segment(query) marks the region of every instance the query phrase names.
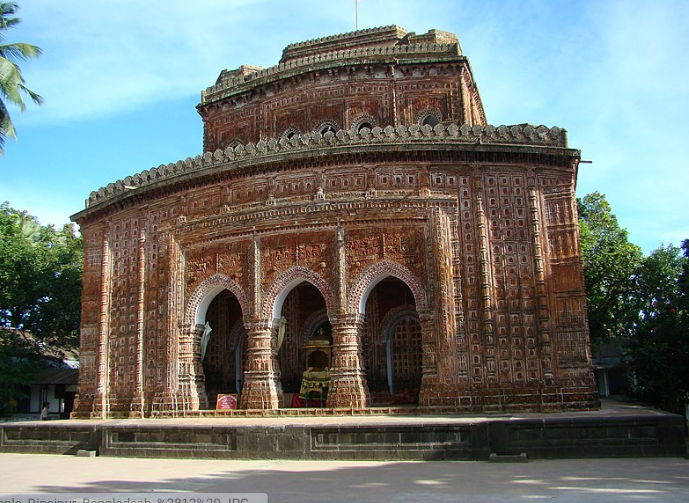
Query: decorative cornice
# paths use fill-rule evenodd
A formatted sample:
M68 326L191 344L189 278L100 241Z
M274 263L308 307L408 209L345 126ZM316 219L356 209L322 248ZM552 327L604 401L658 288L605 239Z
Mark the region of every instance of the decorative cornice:
M233 164L259 164L294 153L311 153L326 154L334 148L354 149L369 146L388 146L392 148L406 145L419 147L424 144L453 146L464 145L498 145L567 149L567 131L557 127L536 126L528 124L508 126L474 126L451 124L439 124L432 128L428 125L423 126L415 125L408 126L363 128L358 133L355 128L322 134L318 132L305 133L291 138L270 139L206 153L195 157L152 168L110 184L91 193L86 202L86 209L72 217L74 220L99 207L103 207L131 191L136 191L183 177L187 179L211 173L218 168L231 169Z
M229 72L219 82L203 91L200 107L269 82L290 76L291 74L312 71L317 68L323 68L335 66L340 67L354 61L379 60L384 61L391 60L400 61L419 58L425 55L433 55L435 60L441 55L445 55L455 59L466 59L461 53L457 43L447 44L425 43L382 47L368 47L324 53L288 61L272 67L245 74Z
M386 26L364 29L352 32L348 32L300 42L290 44L286 46L285 51L305 47L344 40L357 36L382 33L393 32L398 33L401 37L408 33L406 29L397 25L389 25Z

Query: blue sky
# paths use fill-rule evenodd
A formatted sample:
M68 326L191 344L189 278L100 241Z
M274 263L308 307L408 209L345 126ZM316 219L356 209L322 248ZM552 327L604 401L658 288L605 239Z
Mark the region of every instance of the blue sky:
M7 40L34 43L45 51L40 59L22 64L27 85L46 99L43 107L30 106L24 114L12 110L20 141L8 141L0 165L0 200L37 216L42 223L60 226L81 209L91 191L142 170L202 153L202 123L195 109L202 90L213 84L221 70L246 65L275 66L287 44L354 30L355 0L197 0L193 2L172 0L19 0L21 25L7 34ZM662 244L677 244L689 237L689 157L686 152L689 111L689 1L683 0L359 0L359 28L397 24L420 34L434 28L456 33L472 66L490 125L529 123L567 128L571 147L581 149L583 158L594 162L580 166L577 195L598 191L606 195L631 241L649 252Z

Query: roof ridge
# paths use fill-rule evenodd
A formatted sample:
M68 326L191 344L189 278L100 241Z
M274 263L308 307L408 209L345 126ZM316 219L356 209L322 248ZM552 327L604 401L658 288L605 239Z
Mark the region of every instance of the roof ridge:
M394 29L403 31L407 33L406 28L394 24L392 25L382 26L378 27L352 31L308 40L294 43L287 45L284 50L286 51L290 49L298 48L316 44L349 38L355 35L375 33L380 32L393 30Z

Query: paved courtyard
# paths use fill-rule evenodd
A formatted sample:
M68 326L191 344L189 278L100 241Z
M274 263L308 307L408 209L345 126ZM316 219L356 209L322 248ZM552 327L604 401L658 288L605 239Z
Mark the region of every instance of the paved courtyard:
M323 502L330 503L425 502L429 503L448 502L487 503L513 501L617 502L640 501L676 503L689 501L689 460L673 458L616 459L533 461L526 463L446 462L242 461L141 459L12 454L0 454L0 493L56 493L133 492L267 493L269 503Z

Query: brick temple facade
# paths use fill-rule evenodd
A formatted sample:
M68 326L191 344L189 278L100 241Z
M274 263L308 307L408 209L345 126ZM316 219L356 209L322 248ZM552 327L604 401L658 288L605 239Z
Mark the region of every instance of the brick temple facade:
M379 405L402 404L446 412L552 411L595 408L598 402L591 364L574 189L581 152L569 148L564 129L528 125L488 126L472 70L454 34L433 30L420 36L393 25L289 45L278 65L267 69L249 66L222 73L197 106L204 123L203 155L144 171L91 193L85 209L72 217L82 229L85 251L80 382L74 417L136 417L214 409L218 394L238 394L240 408L269 410L303 405L304 385L311 371L325 384L325 408L357 410Z

